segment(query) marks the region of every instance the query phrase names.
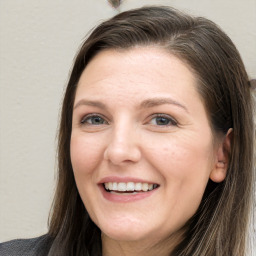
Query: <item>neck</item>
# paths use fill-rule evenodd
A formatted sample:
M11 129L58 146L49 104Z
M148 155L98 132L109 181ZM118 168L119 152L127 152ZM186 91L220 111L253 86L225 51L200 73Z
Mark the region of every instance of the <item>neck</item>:
M111 238L104 234L102 234L102 256L156 256L154 255L163 256L169 256L173 250L184 238L184 230L180 230L174 234L163 241L156 240L136 241L125 241L115 240Z

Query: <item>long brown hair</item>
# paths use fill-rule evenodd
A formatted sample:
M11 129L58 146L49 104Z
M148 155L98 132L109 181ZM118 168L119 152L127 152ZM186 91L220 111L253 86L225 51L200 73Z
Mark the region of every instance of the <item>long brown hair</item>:
M100 230L91 220L82 202L75 183L70 157L70 143L73 105L77 84L81 74L90 60L100 51L107 49L127 49L137 46L155 45L165 49L187 63L197 78L198 82L198 91L201 96L209 116L213 134L225 134L229 128L233 128L232 146L228 171L226 179L220 183L209 182L198 210L196 214L188 221L185 238L175 249L171 255L208 256L245 256L245 251L249 217L252 204L253 188L253 127L252 104L249 80L239 53L230 39L216 24L204 18L198 17L192 17L169 7L146 7L121 13L111 19L100 24L88 37L77 54L67 87L63 103L59 133L58 156L58 174L57 187L50 220L49 234L53 239L50 255L101 255L101 243Z

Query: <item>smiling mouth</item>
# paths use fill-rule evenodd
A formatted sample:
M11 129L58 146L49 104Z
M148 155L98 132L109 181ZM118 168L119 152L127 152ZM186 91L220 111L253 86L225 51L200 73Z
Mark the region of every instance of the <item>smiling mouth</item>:
M122 182L106 182L108 183L103 183L103 185L106 191L110 193L125 194L136 194L138 193L151 191L159 187L159 185L158 184L144 183L136 182L138 183L132 182L126 182L128 183Z

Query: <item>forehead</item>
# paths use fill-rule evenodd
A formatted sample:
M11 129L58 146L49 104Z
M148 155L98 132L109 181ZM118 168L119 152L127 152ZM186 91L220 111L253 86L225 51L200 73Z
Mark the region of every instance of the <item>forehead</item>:
M110 90L125 90L130 93L140 89L153 92L168 90L172 88L176 90L183 90L195 92L195 87L197 83L197 79L187 64L162 48L152 47L138 47L126 50L105 50L100 52L92 59L86 67L81 76L78 85L78 93L82 88L88 90L95 90L99 89L101 93L105 92L106 93ZM185 84L188 88L183 88Z

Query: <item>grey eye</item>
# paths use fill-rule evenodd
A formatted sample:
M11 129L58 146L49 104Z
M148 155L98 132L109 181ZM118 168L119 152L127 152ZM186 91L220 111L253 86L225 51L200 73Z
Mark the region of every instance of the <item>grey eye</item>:
M168 116L164 115L158 115L154 117L153 117L149 123L153 125L162 126L172 126L170 125L176 126L177 124L177 122L172 118Z
M170 119L163 117L156 117L155 120L156 124L159 125L169 125L171 121L170 120Z
M97 125L106 124L106 122L102 117L95 115L93 116L86 117L80 122L83 124Z

